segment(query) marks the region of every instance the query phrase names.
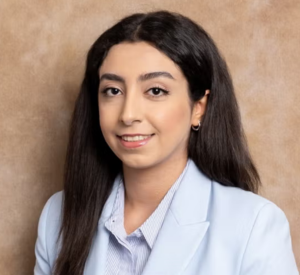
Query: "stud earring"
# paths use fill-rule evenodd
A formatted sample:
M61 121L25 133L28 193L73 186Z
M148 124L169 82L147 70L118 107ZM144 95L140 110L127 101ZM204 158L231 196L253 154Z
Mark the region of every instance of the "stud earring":
M194 125L191 126L194 131L198 131L199 130L201 125L201 121L199 119L198 126L195 127Z

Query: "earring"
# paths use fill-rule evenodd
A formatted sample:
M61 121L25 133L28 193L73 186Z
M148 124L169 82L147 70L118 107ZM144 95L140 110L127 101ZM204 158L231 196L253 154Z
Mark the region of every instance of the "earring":
M191 127L194 131L198 131L199 130L201 125L201 121L199 119L198 126L195 127L193 124Z

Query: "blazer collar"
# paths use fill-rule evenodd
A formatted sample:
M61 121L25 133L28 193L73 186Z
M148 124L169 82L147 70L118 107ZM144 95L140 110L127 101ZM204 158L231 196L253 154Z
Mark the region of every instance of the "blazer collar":
M198 168L195 163L191 160L188 168L183 178L179 188L176 192L159 234L154 245L149 258L142 275L162 275L171 274L173 275L182 274L200 245L206 233L209 226L207 219L207 215L209 206L211 190L211 180L206 177Z
M170 274L174 275L181 274L188 264L199 246L205 235L210 223L206 221L209 206L211 190L211 180L204 175L198 168L191 158L188 167L180 185L175 194L172 202L156 240L142 275L163 275ZM86 270L97 270L98 274L102 275L105 271L106 257L109 240L109 234L104 226L105 221L110 217L117 192L117 188L122 175L118 175L115 179L111 193L104 206L101 217L99 221L98 231L87 265Z
M174 199L170 207L177 221L181 225L187 225L201 222L206 221L209 204L211 188L211 180L204 175L199 169L196 165L193 160L189 159L190 160L188 168L182 180L181 184L174 197Z

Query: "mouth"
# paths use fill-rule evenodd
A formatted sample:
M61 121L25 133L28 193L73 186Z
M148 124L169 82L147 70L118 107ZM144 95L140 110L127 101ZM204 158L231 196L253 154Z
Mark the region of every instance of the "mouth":
M143 146L147 144L155 134L146 135L142 134L128 134L120 136L118 134L117 137L120 141L123 146L127 148L135 148Z
M154 135L155 134L145 135L139 134L136 134L132 135L123 135L121 136L117 135L118 138L128 142L132 142L145 140Z

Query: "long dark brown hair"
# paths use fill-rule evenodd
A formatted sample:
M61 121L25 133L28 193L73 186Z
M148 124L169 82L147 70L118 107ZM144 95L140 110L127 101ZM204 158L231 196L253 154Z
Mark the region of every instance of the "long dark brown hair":
M224 186L234 186L248 191L257 192L260 182L259 176L248 151L246 141L241 123L240 115L231 79L225 62L212 39L200 26L188 18L176 13L164 11L155 12L134 14L123 19L102 34L94 43L88 52L85 74L72 118L69 141L65 165L64 186L64 200L62 212L62 223L60 231L61 246L55 267L54 275L83 275L84 268L103 207L110 193L114 179L122 169L122 163L111 150L105 141L99 125L98 98L99 75L98 70L111 47L122 42L131 42L144 41L149 43L174 61L181 69L189 84L189 95L192 102L196 102L204 96L205 90L210 89L206 111L199 132L191 131L188 148L188 155L205 175Z

